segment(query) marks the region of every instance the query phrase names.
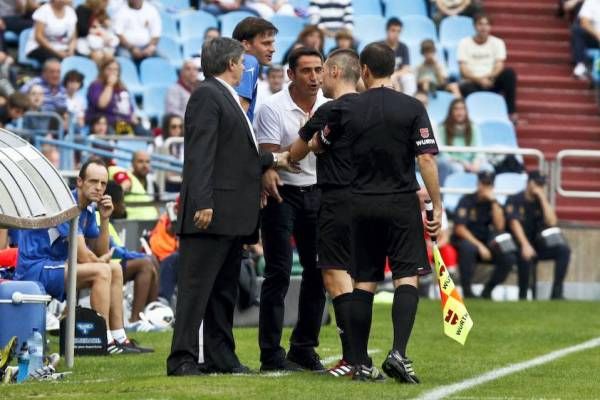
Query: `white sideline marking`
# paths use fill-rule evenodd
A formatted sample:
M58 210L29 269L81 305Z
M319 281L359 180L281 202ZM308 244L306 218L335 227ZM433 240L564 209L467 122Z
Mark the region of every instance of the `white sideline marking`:
M418 400L439 400L456 393L500 378L505 376L550 362L576 352L594 348L600 346L600 336L588 341L569 347L558 350L530 360L515 364L511 364L505 367L491 371L457 383L440 387L424 393Z
M329 364L335 361L337 361L341 359L342 355L340 354L338 355L331 356L321 359L323 360L321 360L323 364ZM372 349L374 350L369 350L368 353L370 355L379 353L382 351L379 349Z

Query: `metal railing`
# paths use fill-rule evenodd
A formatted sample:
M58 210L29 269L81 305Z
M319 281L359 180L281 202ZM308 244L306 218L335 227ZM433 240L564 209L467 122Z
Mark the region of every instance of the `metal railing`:
M556 193L564 197L575 198L592 198L596 199L600 198L600 191L590 191L568 190L563 188L562 181L563 160L566 158L592 158L600 160L600 151L596 150L578 150L568 149L557 152L556 161L554 168L554 178Z

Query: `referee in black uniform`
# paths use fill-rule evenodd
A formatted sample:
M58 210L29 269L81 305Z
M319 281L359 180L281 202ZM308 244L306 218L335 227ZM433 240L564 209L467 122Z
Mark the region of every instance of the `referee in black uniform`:
M318 218L318 267L322 272L324 286L332 300L336 322L342 345L342 357L336 365L328 369L328 373L336 378L351 374L352 368L350 363L349 346L347 338L348 321L352 312L352 296L353 286L351 277L348 272L350 261L350 187L352 176L351 149L347 137L342 137L327 151L318 153L316 166L317 184L321 190L321 200ZM320 138L325 132L329 133L328 121L343 110L349 108L352 101L357 98L356 85L361 76L358 53L350 49L341 49L331 53L323 67L323 93L326 97L336 99L322 105L299 132L300 138L291 146L290 153L293 160L303 159L310 151L313 137Z
M339 117L339 128L333 120L328 123L329 133L324 139L334 144L336 139L335 132L343 132L350 144L353 175L352 184L351 221L352 243L351 274L355 281L348 337L351 347L351 360L355 367L353 378L360 380L379 380L383 377L373 366L367 352L372 316L372 305L377 282L384 279L385 257L389 257L395 288L392 315L394 330L394 344L382 366L385 373L401 382L418 383L418 379L406 354L407 343L411 333L418 305L417 272L419 267L427 266L428 262L419 202L416 192L419 188L415 175L415 156L434 207L434 220L426 223L428 234L435 236L439 235L442 210L435 157L438 149L426 111L420 101L393 90L390 77L394 71L394 53L387 45L373 42L360 53L361 75L367 91L359 95Z

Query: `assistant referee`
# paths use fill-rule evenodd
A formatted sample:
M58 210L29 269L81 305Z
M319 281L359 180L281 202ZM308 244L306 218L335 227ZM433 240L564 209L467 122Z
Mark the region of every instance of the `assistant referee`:
M373 42L360 53L362 79L368 90L358 96L342 114L339 120L342 127L329 126L332 132L341 131L351 142L353 176L351 216L352 245L351 274L354 279L353 304L348 335L355 370L353 378L360 380L381 380L381 376L373 366L367 352L372 316L372 305L377 282L384 279L385 257L389 257L395 288L392 315L394 330L394 344L382 366L387 375L406 383L419 383L411 362L406 356L406 348L412 329L418 305L417 269L428 265L428 261L418 196L416 192L419 188L415 175L415 156L434 207L434 219L426 225L429 235L437 236L440 230L442 209L435 156L438 150L426 110L419 101L394 90L390 78L394 71L394 53L387 45ZM336 140L335 135L330 135L327 140Z

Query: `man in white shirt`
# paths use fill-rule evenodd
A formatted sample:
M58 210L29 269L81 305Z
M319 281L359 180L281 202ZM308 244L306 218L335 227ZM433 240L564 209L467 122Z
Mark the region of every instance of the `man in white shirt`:
M261 351L261 371L295 371L303 369L317 371L325 370L315 350L317 345L325 299L325 294L320 271L317 267L317 215L320 204L320 192L316 185L316 160L313 153L299 162L301 172L297 174L267 172L263 178L263 185L271 194L262 215L262 236L266 266L261 290L259 328L259 343ZM261 150L275 152L287 148L299 138L298 132L318 107L326 101L320 92L323 60L321 54L315 50L302 47L292 51L289 58L288 75L291 81L290 85L266 100L255 117L254 125ZM290 348L287 354L281 344L284 315L284 299L289 286L292 263L291 237L294 237L303 269L298 308L298 320L290 338Z
M474 21L476 32L475 36L462 39L458 46L458 58L462 80L460 84L461 93L465 97L474 92L483 90L496 92L504 95L511 120L516 121L516 75L513 69L505 67L504 63L506 59L506 48L503 40L491 35L491 26L489 18L484 14L479 14Z
M123 5L115 15L114 28L115 32L118 36L120 41L119 55L132 58L137 62L141 62L145 58L150 57L155 55L159 39L161 35L162 27L160 16L155 7L151 4L142 0L128 0L127 5Z
M571 40L573 61L575 65L573 73L576 77L581 79L586 77L587 72L587 68L585 64L586 58L586 50L590 48L596 48L600 47L600 0L585 0L579 13L579 21L573 24Z

